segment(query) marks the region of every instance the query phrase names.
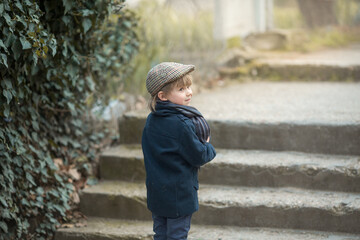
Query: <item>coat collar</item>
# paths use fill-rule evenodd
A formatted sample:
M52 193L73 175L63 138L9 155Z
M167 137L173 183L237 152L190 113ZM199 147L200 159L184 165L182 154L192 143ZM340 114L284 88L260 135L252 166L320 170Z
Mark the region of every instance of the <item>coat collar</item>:
M156 111L152 113L157 116L167 116L175 114L177 114L181 113L174 108L169 107L166 103L170 101L157 101L155 108Z

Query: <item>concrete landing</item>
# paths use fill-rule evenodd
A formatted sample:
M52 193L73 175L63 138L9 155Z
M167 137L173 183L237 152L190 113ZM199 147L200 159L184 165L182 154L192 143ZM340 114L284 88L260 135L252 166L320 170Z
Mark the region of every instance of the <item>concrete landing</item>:
M302 82L250 82L238 84L234 83L218 89L200 94L194 96L191 104L200 110L207 119L249 122L256 123L276 123L329 124L334 125L339 124L343 125L350 124L360 124L360 83Z
M218 120L237 121L259 123L276 123L329 124L335 125L339 124L343 125L348 124L360 124L360 83L318 82L282 82L257 81L241 83L235 82L230 82L226 86L196 94L194 94L191 105L197 108L208 120ZM149 112L147 109L136 113L137 116L145 117Z

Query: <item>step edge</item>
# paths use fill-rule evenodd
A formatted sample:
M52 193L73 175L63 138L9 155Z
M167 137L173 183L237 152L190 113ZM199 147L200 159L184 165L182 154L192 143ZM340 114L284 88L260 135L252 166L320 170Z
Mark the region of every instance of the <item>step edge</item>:
M260 231L264 231L270 233L276 233L292 235L303 235L310 236L309 240L310 239L315 239L312 237L319 237L325 235L326 239L331 236L334 240L338 237L345 237L349 238L360 239L360 234L345 233L341 232L308 230L306 229L296 229L280 228L258 227L243 227L235 226L227 225L229 226L207 225L191 224L191 230L190 228L189 238L191 239L192 235L197 231L205 229L209 229L212 231L226 228L225 232L226 231L235 231L244 233L248 232L251 234L257 233ZM128 220L124 219L98 218L100 217L89 217L87 222L92 222L96 225L99 221L104 222L111 226L116 223L118 224L127 223L142 224L149 228L148 233L143 233L136 235L139 237L148 237L153 235L152 228L153 221ZM82 231L82 228L58 228L55 234L68 233L75 233L80 231L81 233L88 233L93 234L99 233L98 231L92 228L93 231L86 232ZM109 237L115 237L122 235L113 234ZM87 225L85 228L90 229ZM129 236L134 236L132 234L128 235Z
M351 155L336 155L312 153L307 153L292 151L278 151L256 150L244 150L222 149L216 149L218 154L214 160L208 163L209 164L214 166L219 165L223 166L227 165L231 166L248 167L258 167L265 168L271 171L271 170L279 168L284 168L298 169L302 168L314 170L314 166L317 172L329 171L330 173L345 174L345 169L346 170L353 170L357 168L352 165L358 164L360 157ZM273 164L250 161L249 162L243 161L235 162L237 161L225 161L230 157L221 155L227 152L236 152L232 154L242 157L242 159L250 157L245 154L254 154L258 153L264 155L262 156L277 154L282 154L278 156L282 157L281 155L289 155L288 158L294 157L298 159L303 159L306 161L293 161L286 158L282 164ZM125 149L131 154L126 154L122 155L121 152L114 153L114 150L120 148L116 147L109 149L100 155L100 161L105 160L114 160L128 159L140 161L144 159L142 155L142 151L139 144L139 149ZM316 157L323 158L329 157L331 160L322 160L323 162L336 163L337 165L332 167L320 166L314 162L310 162L304 159ZM360 170L357 176L355 172L352 175L346 174L349 177L360 177ZM123 146L126 147L125 143Z
M335 210L332 208L337 207L341 208L338 212L339 214L344 213L348 213L351 209L360 213L360 206L352 206L349 199L360 198L360 194L354 193L340 192L324 191L312 190L289 187L272 188L268 187L264 187L260 188L256 187L246 187L200 184L199 193L199 205L210 206L218 206L219 208L226 207L251 207L255 208L258 207L281 208L290 208L298 209L299 207L303 209L308 208L327 210ZM201 190L205 188L206 189L226 189L235 192L242 190L249 193L249 197L255 191L255 195L259 190L263 191L259 194L270 194L275 192L275 194L286 194L292 191L296 191L298 193L294 196L306 196L307 198L319 200L319 193L323 194L320 196L325 203L318 205L314 205L313 201L300 203L298 199L295 199L288 204L281 201L270 201L266 204L260 201L258 204L253 202L244 200L237 202L220 199L220 201L208 200L201 194ZM88 188L85 189L80 192L80 198L88 194L94 195L92 194L107 196L120 197L124 197L129 199L136 198L137 200L146 201L146 190L145 183L130 183L132 185L137 187L141 192L133 195L130 195L126 193L121 193L119 190L113 191L96 190ZM125 185L129 183L121 181L116 181L103 180L96 186L100 189L102 185L121 183ZM332 200L326 205L327 195L331 195L338 199L338 203L336 205ZM117 188L121 188L118 185Z

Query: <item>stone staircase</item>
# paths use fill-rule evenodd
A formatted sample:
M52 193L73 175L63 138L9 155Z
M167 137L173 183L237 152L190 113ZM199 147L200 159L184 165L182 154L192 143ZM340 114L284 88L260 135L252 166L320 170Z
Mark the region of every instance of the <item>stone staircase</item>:
M239 112L235 117L221 115L220 111L230 112L243 111L228 103L226 109L216 108L213 114L206 111L211 105L214 109L216 104L208 101L206 106L202 105L202 97L207 98L206 93L195 99L194 103L210 122L212 133L212 142L217 150L217 156L212 162L200 168L199 179L200 185L199 196L200 209L193 216L189 239L199 240L222 239L257 239L345 239L349 240L360 239L360 123L358 118L360 110L341 107L342 113L332 104L332 110L341 115L338 122L326 115L321 119L314 119L310 115L312 105L306 107L296 106L307 119L296 118L300 121L291 121L285 111L279 111L277 120L263 112L263 119L255 118L241 119ZM69 240L152 239L152 228L151 215L146 206L145 171L140 143L141 135L147 112L127 113L120 123L121 145L107 150L101 155L100 166L101 180L99 184L86 189L81 193L81 210L88 218L88 227L81 228L59 229L54 240ZM234 93L230 91L240 92L237 85L213 94L215 101L221 99L226 102L226 96ZM274 84L282 90L286 83L268 83L259 83L255 88L260 87L282 98L269 86ZM266 94L264 98L276 111L280 108L276 100ZM257 102L253 98L243 91L241 95L245 95L248 103ZM355 100L360 97L339 91L339 93ZM341 103L341 97L335 91L329 90ZM348 87L358 93L359 85ZM320 103L319 95L315 94L313 101ZM346 117L345 109L349 109L354 113ZM290 85L295 89L306 92L298 86ZM317 86L327 89L323 83ZM310 85L308 89L314 89L314 85ZM265 102L258 106L266 107ZM284 99L278 99L283 105ZM354 115L356 120L351 120Z

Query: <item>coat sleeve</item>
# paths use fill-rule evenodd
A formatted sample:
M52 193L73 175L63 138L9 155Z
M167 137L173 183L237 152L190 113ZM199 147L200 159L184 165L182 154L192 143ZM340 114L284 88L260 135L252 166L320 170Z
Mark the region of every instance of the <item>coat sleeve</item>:
M180 155L191 165L195 167L199 167L205 164L215 158L216 152L213 146L209 142L203 143L201 142L195 132L194 124L188 121L184 121L184 128L183 128L180 140Z

